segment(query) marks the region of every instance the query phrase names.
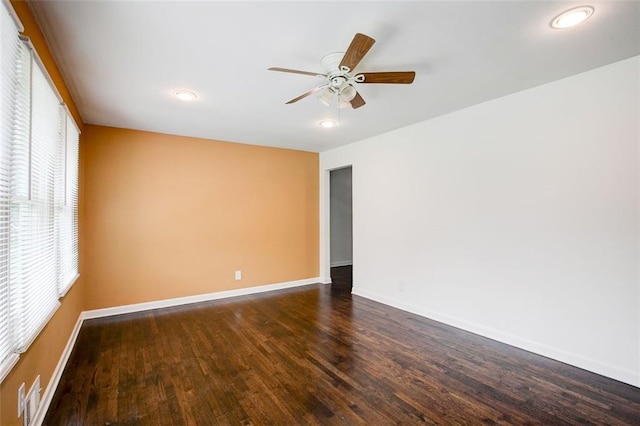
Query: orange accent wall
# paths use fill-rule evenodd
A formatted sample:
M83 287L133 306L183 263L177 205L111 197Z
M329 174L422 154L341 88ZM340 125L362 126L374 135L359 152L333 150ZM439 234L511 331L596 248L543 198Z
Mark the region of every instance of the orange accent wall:
M17 392L20 385L24 382L28 391L37 375L41 375L41 385L43 393L47 386L80 314L84 308L83 286L84 286L82 249L83 221L82 209L83 189L82 178L83 168L81 159L80 172L80 215L79 219L80 227L80 277L65 297L61 300L62 304L53 317L26 352L20 355L20 359L0 385L0 425L22 425L22 419L17 417ZM11 3L15 10L25 29L23 34L29 37L58 90L81 129L82 123L79 113L32 14L25 2L12 0ZM81 135L81 154L83 149L83 139Z
M318 277L318 154L313 153L98 126L86 125L84 133L85 240L84 244L85 309L102 308ZM242 281L234 281L234 270L242 270Z

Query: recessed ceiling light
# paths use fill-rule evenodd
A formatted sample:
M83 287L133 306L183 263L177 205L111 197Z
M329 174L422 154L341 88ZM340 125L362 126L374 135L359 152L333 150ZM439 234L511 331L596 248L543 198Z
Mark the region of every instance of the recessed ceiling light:
M339 124L334 120L323 120L318 123L321 127L326 128L332 128L337 126Z
M174 95L179 99L185 101L191 101L196 99L197 97L196 93L186 90L175 90Z
M590 6L582 6L575 8L571 9L564 12L554 18L551 23L552 28L558 29L562 29L572 27L581 23L591 17L594 12L594 8Z

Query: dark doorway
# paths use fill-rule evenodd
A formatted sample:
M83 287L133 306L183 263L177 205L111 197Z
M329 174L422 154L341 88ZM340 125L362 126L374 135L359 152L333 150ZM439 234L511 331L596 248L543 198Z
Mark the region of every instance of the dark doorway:
M331 267L332 290L338 291L351 292L352 288L352 268L351 264L346 266Z
M352 166L330 171L330 257L332 289L351 292L353 282L353 244L352 221Z

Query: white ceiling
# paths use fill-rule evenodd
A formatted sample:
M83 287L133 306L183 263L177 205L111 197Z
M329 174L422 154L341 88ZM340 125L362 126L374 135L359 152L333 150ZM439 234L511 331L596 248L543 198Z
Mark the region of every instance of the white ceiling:
M568 1L416 2L386 1L209 2L163 1L46 1L30 3L86 123L319 152L512 93L640 54L640 1L588 1L575 2ZM361 85L357 88L367 103L362 109L340 109L340 127L327 130L316 125L323 118L337 118L338 111L321 105L313 95L289 106L285 102L316 86L317 77L266 71L273 66L321 72L320 58L329 52L345 51L357 31L377 39L374 46L358 67L358 71L417 71L413 85ZM549 23L558 12L586 3L595 6L595 15L581 26L565 30L551 30ZM172 98L172 92L183 87L199 93L198 101L187 103Z

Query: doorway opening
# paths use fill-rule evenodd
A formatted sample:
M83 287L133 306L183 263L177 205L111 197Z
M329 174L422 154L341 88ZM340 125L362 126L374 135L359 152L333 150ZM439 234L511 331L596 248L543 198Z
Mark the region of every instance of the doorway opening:
M353 264L352 197L352 166L330 171L330 215L329 219L330 227L330 262L332 286L332 290L351 292L353 283Z

